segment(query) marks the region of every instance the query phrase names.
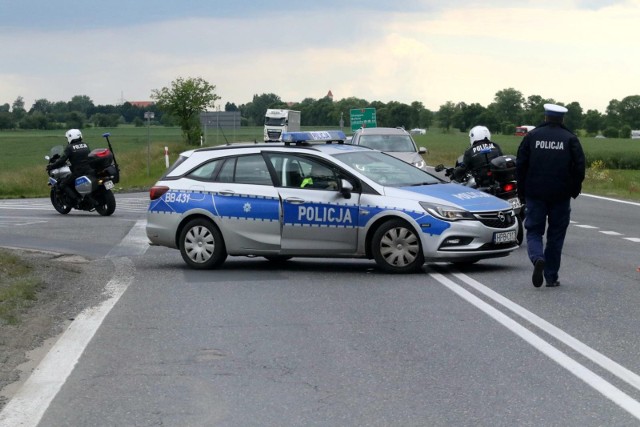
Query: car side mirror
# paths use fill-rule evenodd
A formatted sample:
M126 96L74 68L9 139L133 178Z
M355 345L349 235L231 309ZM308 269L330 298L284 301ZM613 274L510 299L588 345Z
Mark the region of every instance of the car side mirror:
M346 200L351 198L351 194L353 190L353 186L348 180L342 179L341 180L341 186L340 191L343 196Z
M428 149L425 147L419 147L419 151L417 151L421 154L424 154L428 153Z

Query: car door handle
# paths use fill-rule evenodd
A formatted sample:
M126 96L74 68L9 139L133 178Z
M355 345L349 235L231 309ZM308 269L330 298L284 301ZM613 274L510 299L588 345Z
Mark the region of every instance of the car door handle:
M219 191L219 194L223 196L231 196L235 195L235 192L231 190L223 190Z
M289 197L284 200L288 203L295 204L304 204L305 202L305 200L301 198L295 197Z

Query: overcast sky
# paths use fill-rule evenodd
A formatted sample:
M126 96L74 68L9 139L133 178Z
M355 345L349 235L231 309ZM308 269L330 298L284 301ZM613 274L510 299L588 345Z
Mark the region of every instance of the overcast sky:
M499 89L514 88L525 96L538 95L564 103L578 101L584 110L595 109L604 112L610 100L640 94L640 0L543 0L527 1L477 0L341 0L182 0L114 0L98 2L75 0L0 0L0 104L11 103L22 95L27 111L35 100L68 101L75 95L87 95L97 104L150 100L151 91L168 85L178 77L200 77L216 86L222 107L227 101L239 105L250 102L255 94L274 93L286 101L322 98L331 89L335 100L353 96L371 101L421 102L432 111L448 101L490 105Z

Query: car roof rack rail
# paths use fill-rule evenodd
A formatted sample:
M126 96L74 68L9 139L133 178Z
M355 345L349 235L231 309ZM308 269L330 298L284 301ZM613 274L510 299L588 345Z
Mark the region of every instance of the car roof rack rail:
M337 143L342 145L346 139L346 136L343 131L337 130L329 130L327 131L318 131L296 132L285 132L282 136L282 140L287 147L292 144L299 145L308 145L311 143L318 143L323 142L327 144Z

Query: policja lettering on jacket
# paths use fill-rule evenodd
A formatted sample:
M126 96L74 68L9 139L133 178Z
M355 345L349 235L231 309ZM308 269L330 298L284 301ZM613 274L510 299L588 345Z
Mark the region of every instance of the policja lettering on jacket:
M560 150L564 150L564 144L561 140L560 142L554 141L538 141L538 139L535 143L535 148L538 149L549 149Z

